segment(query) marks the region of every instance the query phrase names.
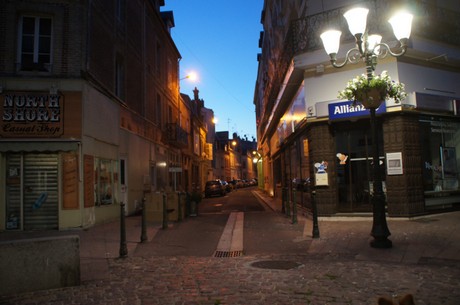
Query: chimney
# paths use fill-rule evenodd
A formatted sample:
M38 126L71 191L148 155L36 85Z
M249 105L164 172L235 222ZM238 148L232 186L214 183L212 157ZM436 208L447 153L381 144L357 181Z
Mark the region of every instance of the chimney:
M196 86L194 90L193 89L194 96L194 100L197 101L199 100L199 91Z

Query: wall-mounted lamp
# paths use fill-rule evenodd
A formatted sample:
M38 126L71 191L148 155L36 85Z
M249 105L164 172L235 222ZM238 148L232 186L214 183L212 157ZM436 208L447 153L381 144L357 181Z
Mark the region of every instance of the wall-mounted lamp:
M179 79L181 80L188 79L192 81L196 81L198 78L198 76L196 72L193 71L191 72L184 77L182 78Z
M166 167L167 165L167 163L163 161L159 161L161 162L157 162L156 165L158 167Z
M254 151L252 152L253 156L253 163L256 164L257 164L257 163L262 161L262 156L258 151Z

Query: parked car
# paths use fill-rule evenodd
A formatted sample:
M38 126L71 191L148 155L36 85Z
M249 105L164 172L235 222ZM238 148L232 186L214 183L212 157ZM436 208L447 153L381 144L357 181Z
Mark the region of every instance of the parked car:
M223 183L227 193L232 191L233 189L233 185L224 180L222 180Z
M214 180L207 181L205 187L205 197L218 196L224 196L226 193L226 188L223 183L222 180L218 179L214 179Z
M242 188L244 185L242 180L238 179L235 179L230 182L233 184L234 188Z

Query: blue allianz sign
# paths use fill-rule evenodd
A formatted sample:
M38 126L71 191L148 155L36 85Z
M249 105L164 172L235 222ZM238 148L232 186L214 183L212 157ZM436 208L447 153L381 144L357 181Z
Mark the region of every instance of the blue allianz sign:
M355 106L351 105L354 103L351 101L346 101L344 102L332 103L328 105L329 119L332 120L342 119L355 117L366 116L370 116L370 111L360 104L358 104ZM378 109L377 107L376 114L386 113L386 106L384 101Z

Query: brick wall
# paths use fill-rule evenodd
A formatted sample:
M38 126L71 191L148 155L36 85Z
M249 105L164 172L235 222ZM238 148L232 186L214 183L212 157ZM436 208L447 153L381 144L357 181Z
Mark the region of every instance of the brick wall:
M390 175L386 177L387 189L387 196L388 212L390 216L413 216L424 212L424 201L421 154L422 147L420 142L419 123L416 116L404 115L399 115L395 116L386 116L383 124L384 146L385 152L402 152L403 166L403 175Z
M330 131L329 123L325 122L323 123L313 124L308 126L307 135L309 142L310 168L311 170L310 176L314 179L315 175L315 170L314 163L325 161L329 163L327 169L329 186L322 186L316 187L316 200L319 216L335 214L337 212L338 192L338 188L336 179L335 152L334 153L335 147L334 139Z

